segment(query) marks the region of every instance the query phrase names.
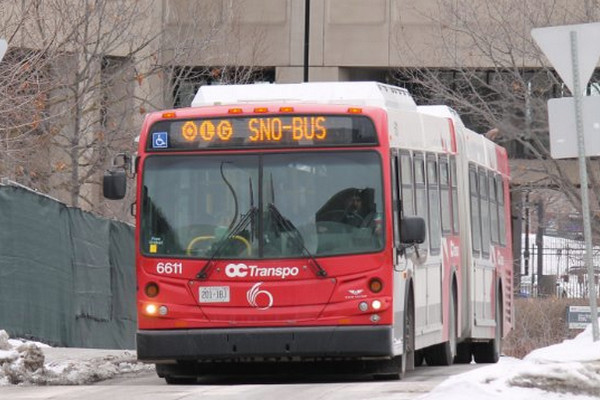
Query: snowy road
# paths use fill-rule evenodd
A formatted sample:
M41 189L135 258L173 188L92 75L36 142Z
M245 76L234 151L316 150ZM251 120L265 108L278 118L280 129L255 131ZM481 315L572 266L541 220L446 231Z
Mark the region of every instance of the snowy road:
M56 399L115 400L122 399L133 400L153 398L169 400L174 399L183 400L200 398L209 400L244 399L269 400L276 399L295 400L320 399L345 400L414 399L427 393L449 376L480 367L473 364L448 367L421 367L410 373L402 381L373 381L370 377L356 376L320 376L316 374L311 376L289 376L279 379L241 376L230 378L219 378L211 377L201 380L199 384L186 386L168 385L152 371L143 371L123 375L91 385L75 386L0 386L0 397L13 400L38 399Z
M317 371L310 371L312 375L289 375L279 369L274 377L204 377L195 385L184 386L168 385L158 377L150 366L137 362L135 352L120 350L102 350L55 348L26 341L9 339L5 331L0 330L0 399L29 400L71 399L102 400L172 399L183 400L200 398L210 400L245 399L268 400L310 400L314 399L351 400L365 399L374 400L386 399L459 400L469 399L486 400L508 399L513 400L588 400L600 398L600 342L593 340L590 326L574 339L533 351L522 360L503 356L498 363L483 366L474 364L445 367L420 367L410 373L401 381L373 381L371 377L359 376L323 376Z

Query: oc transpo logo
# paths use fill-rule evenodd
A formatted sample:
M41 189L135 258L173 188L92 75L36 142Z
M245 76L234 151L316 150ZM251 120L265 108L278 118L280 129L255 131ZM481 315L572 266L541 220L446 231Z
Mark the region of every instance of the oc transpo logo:
M263 282L259 282L252 286L252 287L247 293L247 299L249 304L259 310L266 310L273 306L273 297L271 293L266 290L260 288Z
M225 268L225 273L228 277L232 278L239 277L246 277L248 274L248 266L244 264L228 264Z
M243 263L236 264L230 263L225 268L225 275L231 278L243 278L248 276L261 278L268 277L280 277L282 280L289 276L297 276L299 273L299 267L261 267L254 265L247 265Z

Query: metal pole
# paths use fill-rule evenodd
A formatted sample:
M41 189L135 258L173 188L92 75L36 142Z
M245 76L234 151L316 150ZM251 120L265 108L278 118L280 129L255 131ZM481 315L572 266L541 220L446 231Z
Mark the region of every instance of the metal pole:
M582 94L579 79L578 50L577 45L577 31L571 31L570 35L574 85L573 86L574 91L573 95L574 99L576 123L576 127L578 142L579 170L582 201L582 210L584 227L585 249L585 263L588 273L589 299L590 304L593 341L599 341L599 336L598 315L593 261L592 260L592 239L588 191L588 182L583 129Z
M525 212L525 240L524 261L524 275L527 276L529 275L530 256L529 239L529 192L526 192L526 196L525 205L526 203ZM533 285L533 281L531 284Z
M303 81L308 83L309 79L309 49L310 27L310 0L305 0L305 13L304 36L304 52L303 75Z
M532 263L531 272L531 289L532 297L539 297L539 284L537 284L535 270L533 267L534 260L536 259L537 253L537 249L536 244L532 243L531 246L531 265Z
M542 286L544 281L543 279L544 271L544 239L543 241L545 219L544 216L544 207L542 201L538 200L536 205L537 211L538 221L538 225L536 235L536 245L538 250L537 265L537 277L538 297L541 297L538 295L548 295L552 293L546 293L545 289L546 288Z

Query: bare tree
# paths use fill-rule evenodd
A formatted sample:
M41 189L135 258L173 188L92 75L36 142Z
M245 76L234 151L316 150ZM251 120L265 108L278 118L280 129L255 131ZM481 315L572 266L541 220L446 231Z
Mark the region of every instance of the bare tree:
M157 30L146 28L142 21L152 13L154 2L107 1L32 0L14 4L3 1L4 20L19 22L5 25L4 31L9 41L10 52L2 65L6 106L2 108L9 118L3 118L2 146L7 150L2 157L2 174L34 188L47 192L71 205L93 210L96 204L98 175L106 166L108 154L132 141L131 124L136 82L140 80L135 68L153 55L149 47L157 38Z
M537 1L505 0L500 1L436 0L415 6L414 12L434 26L434 34L419 43L419 50L426 44L427 52L418 52L406 38L405 31L401 27L396 41L399 52L410 55L405 58L414 66L397 68L395 78L402 84L408 85L420 103L448 104L460 113L468 126L485 133L496 142L509 148L513 155L538 161L533 165L524 166L539 179L523 190L549 187L562 192L574 207L580 209L580 191L566 160L553 160L550 155L547 115L547 99L570 95L531 37L530 30L535 27L580 23L597 20L600 10L596 1L568 1L546 0ZM594 209L600 209L600 170L598 160L592 159L590 163L590 179L595 200ZM600 74L595 74L593 80L600 82ZM427 60L422 59L421 54L425 54Z
M127 202L117 204L104 201L99 192L100 176L119 152L134 152L141 119L146 112L188 104L198 85L205 83L239 83L260 80L262 69L254 66L262 47L259 27L248 38L238 23L240 2L166 2L158 0L25 0L16 4L7 0L0 0L0 35L8 40L10 51L0 65L0 89L3 95L0 111L0 175L49 194L68 204L126 220L130 208Z
M46 124L48 117L46 111L47 95L51 82L46 73L48 67L45 55L48 49L41 47L34 49L25 47L15 48L11 46L0 66L0 145L2 149L0 153L0 172L2 176L22 180L24 184L32 185L32 181L38 178L41 172L35 168L31 160L37 151L47 145ZM3 26L2 35L9 43L13 41L26 22L26 17L15 9L2 4L0 15L5 22Z
M166 104L170 102L178 106L189 106L199 86L207 84L235 84L252 83L271 79L258 60L263 60L266 52L265 33L260 27L249 28L241 23L241 14L246 4L244 0L238 0L234 2L223 2L217 6L213 3L191 2L181 4L166 15L165 33L161 43L162 62L166 78L165 83ZM190 24L190 15L202 15L201 25Z

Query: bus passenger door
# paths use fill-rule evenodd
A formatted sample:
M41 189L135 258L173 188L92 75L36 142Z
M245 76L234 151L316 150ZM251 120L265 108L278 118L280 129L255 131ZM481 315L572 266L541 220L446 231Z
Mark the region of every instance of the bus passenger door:
M440 226L439 194L437 166L435 155L431 154L426 157L423 153L415 152L411 158L409 153L400 152L402 212L404 216L415 215L424 218L427 233L425 242L416 248L407 251L407 262L412 265L415 315L415 330L418 347L430 344L426 338L420 339L418 337L441 329L442 319L442 266L440 256L441 230Z
M470 165L469 171L472 235L473 259L474 266L473 273L473 295L475 335L478 335L477 330L483 328L482 334L495 326L493 311L495 290L494 285L496 273L495 266L490 257L490 228L491 224L489 210L488 179L485 170Z
M429 257L427 265L427 325L430 332L441 330L443 322L442 318L443 314L443 285L444 281L443 266L441 254L441 242L442 236L439 181L439 173L437 156L434 154L428 154L426 159L427 193L427 211L428 217Z
M405 304L407 287L407 283L411 275L412 265L406 257L400 239L400 226L402 215L403 204L406 204L402 198L401 173L400 158L397 150L392 148L391 153L392 200L392 211L394 242L395 249L393 282L394 292L393 300L394 314L394 354L402 354L403 350L402 346L405 314Z

